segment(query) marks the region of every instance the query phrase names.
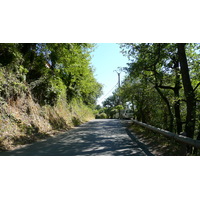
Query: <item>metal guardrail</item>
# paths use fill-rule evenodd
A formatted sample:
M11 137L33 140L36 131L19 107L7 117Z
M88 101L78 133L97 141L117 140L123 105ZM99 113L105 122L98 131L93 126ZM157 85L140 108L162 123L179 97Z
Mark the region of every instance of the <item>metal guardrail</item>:
M199 148L200 148L200 140L195 140L191 138L181 135L178 135L174 133L167 131L163 129L158 128L144 123L140 122L136 120L131 120L135 123L143 127L151 130L155 132L159 133L168 137L172 138L177 141L194 147Z

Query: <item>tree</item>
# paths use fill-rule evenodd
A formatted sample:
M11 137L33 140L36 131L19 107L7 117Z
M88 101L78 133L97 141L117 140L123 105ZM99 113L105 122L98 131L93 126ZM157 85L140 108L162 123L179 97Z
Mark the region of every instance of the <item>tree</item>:
M200 84L199 79L199 44L156 44L152 43L134 44L121 44L122 53L130 58L130 62L125 70L129 73L129 76L134 78L139 77L140 79L145 81L149 84L154 85L155 89L160 96L164 103L168 111L167 115L170 118L169 123L170 121L168 130L172 131L176 131L178 133L182 132L182 124L186 123L185 124L185 131L188 137L194 138L194 134L196 117L196 100L198 96L199 92L198 88Z
M166 89L174 91L174 99L175 116L177 124L176 129L179 134L182 129L182 125L180 117L180 106L178 97L179 95L180 85L178 80L179 76L178 70L176 48L174 44L156 44L148 43L146 44L125 44L125 46L129 45L128 56L133 59L129 66L126 70L130 73L130 76L136 77L138 76L146 80L149 84L153 84L155 89L158 93L166 105L168 112L169 119L170 117L168 130L173 131L174 129L174 116L171 105L170 101L167 96L171 95L171 92L164 92ZM175 86L172 85L172 80L174 79ZM176 72L176 78L173 77ZM121 46L124 48L124 45Z
M192 86L190 77L187 59L185 49L185 45L187 45L183 43L179 43L178 45L177 43L178 48L178 52L181 69L182 81L184 89L184 93L186 98L187 112L186 120L185 131L187 136L193 138L194 136L195 125L196 115L196 102L194 90Z
M26 74L24 72L23 76L26 75L26 81L29 85L35 100L43 105L48 104L52 105L56 104L59 98L64 95L68 102L69 102L75 98L83 102L90 107L94 107L97 99L102 94L102 85L98 83L94 77L94 71L90 64L91 57L90 54L94 47L94 44L82 43L21 43L17 44L0 44L0 64L8 69L19 72L22 69L26 69Z

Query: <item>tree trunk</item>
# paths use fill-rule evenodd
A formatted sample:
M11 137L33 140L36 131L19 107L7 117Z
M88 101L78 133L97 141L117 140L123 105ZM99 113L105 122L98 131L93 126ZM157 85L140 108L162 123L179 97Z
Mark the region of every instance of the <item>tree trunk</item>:
M188 65L185 50L185 44L183 43L178 43L178 54L180 63L182 79L184 89L184 93L186 98L187 109L186 122L185 128L186 136L192 138L194 137L195 124L196 110L196 104L195 95L191 82L190 78Z
M173 119L174 117L170 107L170 104L168 100L163 94L157 85L155 87L156 91L157 90L161 97L163 99L167 106L168 112L170 118L170 122L168 130L171 132L173 132Z
M169 89L173 90L174 94L175 101L174 106L175 115L176 123L176 131L178 134L182 132L182 124L180 112L180 107L179 92L180 88L181 90L180 81L180 76L179 71L180 73L179 67L179 63L178 61L174 61L174 65L173 67L175 71L175 85L174 87L168 86L163 86L162 83L158 86L157 87L164 89ZM168 104L169 104L166 100L164 101ZM169 105L168 106L169 108Z
M180 86L180 76L178 66L178 62L176 62L174 66L175 70L176 77L174 91L175 101L174 108L175 112L176 124L176 130L179 135L182 131L182 124L180 112L180 108L179 91L181 87Z
M177 132L179 135L182 131L182 124L180 112L180 100L176 100L178 101L175 101L174 108L175 111L176 125ZM174 89L175 97L177 97L178 99L179 95L179 90L176 90L176 88Z

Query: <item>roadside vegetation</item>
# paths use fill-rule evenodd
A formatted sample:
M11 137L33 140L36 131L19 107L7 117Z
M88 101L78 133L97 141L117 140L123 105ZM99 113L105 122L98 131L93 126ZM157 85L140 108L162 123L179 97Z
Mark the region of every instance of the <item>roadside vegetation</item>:
M120 105L125 110L129 110L133 118L143 122L178 134L182 134L188 137L196 140L200 140L200 44L152 43L125 43L120 45L122 54L130 59L126 67L121 68L122 71L126 72L126 77L119 88L114 91L112 96L108 97L103 103L103 108L96 108L100 112L105 112L108 118L118 117L120 115L116 116L117 111L116 107ZM197 154L197 149L188 148L188 153L192 154L193 153Z
M94 77L94 70L91 66L90 61L90 54L94 47L94 44L78 43L57 44L51 43L18 43L10 44L0 44L0 150L6 150L11 149L17 145L26 144L66 130L72 127L94 118L93 110L95 106L97 98L101 95L102 85L98 83Z

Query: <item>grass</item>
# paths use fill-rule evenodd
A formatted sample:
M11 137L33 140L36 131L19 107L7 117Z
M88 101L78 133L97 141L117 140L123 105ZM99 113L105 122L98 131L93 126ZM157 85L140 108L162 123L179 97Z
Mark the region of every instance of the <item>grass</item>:
M154 155L165 156L179 156L184 154L183 152L183 148L180 143L179 143L174 140L157 133L155 133L140 126L135 124L131 124L129 128L130 128L133 133L134 131L134 135L138 138L140 142L144 143Z
M43 106L38 103L38 100L34 99L32 92L28 85L20 81L18 77L12 72L8 72L6 69L2 68L0 70L0 91L1 95L0 100L0 151L10 150L20 145L29 144L36 141L59 133L64 132L75 126L77 126L94 118L93 111L79 100L74 98L70 103L66 102L66 93L64 89L62 90L57 103L53 106L45 104Z
M7 104L3 107L1 107L0 120L0 151L11 150L19 146L32 143L39 140L58 134L65 132L70 129L94 118L93 111L82 103L75 100L69 104L64 101L59 102L56 106L48 106L50 105L41 106L33 101L31 97L24 96L24 98L18 98L17 102L11 105Z

